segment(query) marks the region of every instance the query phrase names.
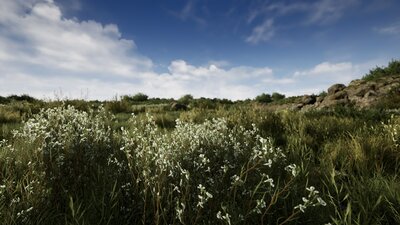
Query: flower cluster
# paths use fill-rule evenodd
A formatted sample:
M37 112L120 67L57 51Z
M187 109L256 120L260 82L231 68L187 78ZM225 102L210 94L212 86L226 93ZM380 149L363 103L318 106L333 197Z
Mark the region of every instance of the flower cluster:
M398 147L400 146L400 120L393 115L392 115L387 124L383 124L384 127L386 131L387 131L395 146Z
M309 186L311 187L307 187L306 189L309 193L307 197L303 197L302 199L303 203L301 203L298 205L293 208L296 209L297 209L304 213L307 207L313 206L326 206L326 202L319 196L319 191L316 190L314 186Z

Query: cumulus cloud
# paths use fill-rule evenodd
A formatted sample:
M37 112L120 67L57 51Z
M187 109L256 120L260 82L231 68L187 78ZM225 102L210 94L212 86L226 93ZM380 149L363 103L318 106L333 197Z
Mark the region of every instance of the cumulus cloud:
M60 8L51 0L1 0L0 9L0 95L19 94L25 93L41 98L55 97L55 92L69 98L89 97L89 99L110 99L116 95L131 94L142 92L155 97L172 97L176 98L188 93L192 94L196 97L214 97L234 99L252 98L261 93L278 91L290 95L294 95L323 88L334 80L344 82L359 74L360 68L350 63L333 64L328 62L320 64L308 70L302 70L285 77L278 77L270 67L229 66L228 61L211 61L203 66L196 66L184 60L175 60L171 62L164 73L156 73L152 60L138 52L134 41L124 39L117 25L109 24L105 25L95 21L81 21L75 18L66 18ZM266 22L249 41L257 41L269 38L273 22Z
M0 91L1 95L27 93L39 97L50 97L55 92L62 92L68 97L81 97L81 91L87 92L89 98L110 99L116 94L130 94L138 92L144 92L152 96L167 97L178 97L187 93L191 93L196 96L219 97L234 99L253 97L264 90L262 83L280 80L273 77L273 71L267 67L258 68L241 66L225 69L227 61L211 62L206 66L194 66L183 60L176 60L171 62L166 73L159 74L154 71L153 61L142 55L137 51L134 41L124 39L116 25L112 24L104 25L95 21L80 21L75 18L71 19L65 18L59 7L51 0L3 0L0 9L0 26L4 29L0 30L0 81L3 86Z
M153 64L151 60L139 54L136 50L135 43L131 40L123 39L116 25L112 24L103 25L94 21L80 21L74 18L70 19L64 18L60 8L51 0L2 0L0 7L0 57L0 69L2 84L6 84L1 89L1 94L22 93L47 93L51 90L64 89L68 91L89 86L103 91L92 91L94 98L103 98L107 95L111 97L117 90L124 90L119 88L113 88L113 92L106 93L107 87L127 82L139 85L148 74L152 75ZM99 86L92 86L95 80Z
M359 64L354 64L350 62L338 62L340 63L324 62L320 63L311 68L303 70L298 70L294 72L292 77L294 81L293 84L295 85L288 85L285 89L288 95L308 94L313 93L317 94L322 91L326 90L331 85L337 83L342 83L347 85L350 81L359 78L364 74L371 68L376 65L376 61ZM291 88L293 88L296 91L291 91Z
M75 19L69 19L63 18L60 9L56 6L52 0L40 1L33 1L29 4L21 0L12 1L6 0L1 11L8 11L0 19L0 23L4 29L1 32L1 41L2 51L15 56L9 59L9 64L28 65L54 69L60 69L72 72L78 72L82 71L99 74L111 74L119 76L130 76L132 72L145 71L152 67L152 62L148 58L137 55L133 57L131 55L134 51L135 46L133 41L123 39L116 25L111 24L103 26L103 25L94 21L84 21L80 22Z
M216 97L216 96L225 98L236 99L251 98L263 91L264 91L265 84L264 79L280 80L274 77L272 69L265 67L258 68L241 66L225 69L213 64L206 66L201 66L197 67L189 64L183 60L174 60L168 68L168 73L163 74L159 77L167 84L171 83L179 83L175 86L184 87L180 89L180 94L191 93L198 97Z

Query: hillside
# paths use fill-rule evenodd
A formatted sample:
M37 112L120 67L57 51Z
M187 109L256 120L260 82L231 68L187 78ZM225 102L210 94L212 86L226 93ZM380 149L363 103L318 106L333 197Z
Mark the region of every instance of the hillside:
M350 82L347 86L343 84L334 84L326 90L328 91L318 96L312 95L304 95L298 102L294 104L292 108L305 110L310 109L316 109L329 108L339 106L350 106L358 108L376 108L374 107L383 108L381 107L391 108L395 107L395 103L399 103L398 101L400 93L400 76L388 76L379 78L378 79L369 81L361 79L357 79Z

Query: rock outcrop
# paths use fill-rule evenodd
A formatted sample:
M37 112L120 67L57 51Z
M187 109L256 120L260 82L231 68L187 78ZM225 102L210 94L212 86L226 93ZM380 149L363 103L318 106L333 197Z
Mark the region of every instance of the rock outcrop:
M303 110L328 108L338 106L353 106L359 108L366 108L375 106L381 100L388 97L391 94L400 94L400 76L388 76L390 77L385 77L372 81L367 81L359 79L351 81L348 86L341 84L335 84L328 88L327 92L323 95L318 96L308 95L302 96L297 103L293 104L292 109L299 109Z

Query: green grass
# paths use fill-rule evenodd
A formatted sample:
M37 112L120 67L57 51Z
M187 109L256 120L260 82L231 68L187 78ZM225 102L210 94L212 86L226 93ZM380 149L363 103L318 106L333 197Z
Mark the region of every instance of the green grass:
M187 111L171 111L168 103L133 105L119 101L109 102L103 108L99 102L70 101L34 104L14 102L0 107L0 139L6 139L0 143L0 221L4 224L327 224L400 224L400 117L397 111L381 109L360 110L342 107L336 109L304 112L270 111L252 104L240 103L224 105L219 103L203 108L198 105ZM312 206L322 200L328 204ZM320 193L310 192L311 185Z

